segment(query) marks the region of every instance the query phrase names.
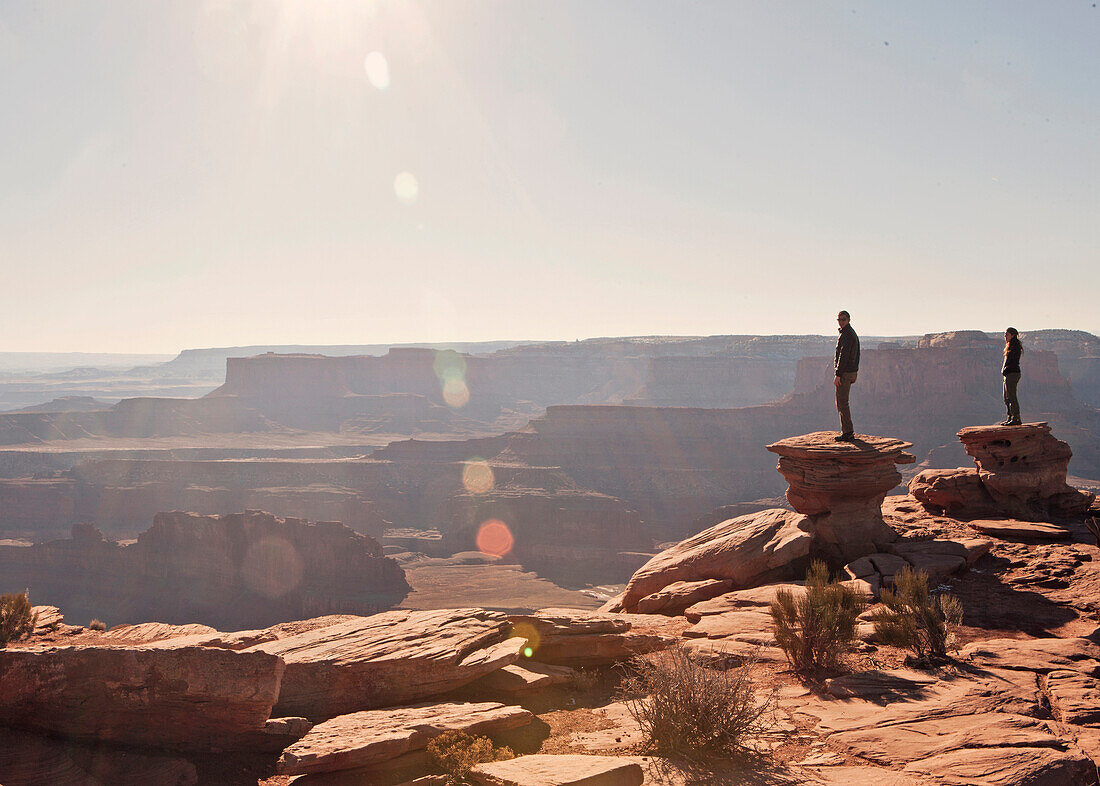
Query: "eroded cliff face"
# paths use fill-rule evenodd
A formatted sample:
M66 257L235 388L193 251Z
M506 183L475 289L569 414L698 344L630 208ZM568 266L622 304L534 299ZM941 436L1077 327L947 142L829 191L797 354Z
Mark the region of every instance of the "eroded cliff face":
M197 622L225 629L259 628L276 622L327 614L371 614L399 603L410 590L399 564L384 556L377 541L354 532L338 522L313 522L250 511L226 516L209 516L178 512L157 514L151 527L133 542L122 544L107 540L91 525L75 525L72 538L27 546L0 546L0 592L16 592L28 588L35 601L64 608L75 620L98 618L108 623L155 621L183 624Z

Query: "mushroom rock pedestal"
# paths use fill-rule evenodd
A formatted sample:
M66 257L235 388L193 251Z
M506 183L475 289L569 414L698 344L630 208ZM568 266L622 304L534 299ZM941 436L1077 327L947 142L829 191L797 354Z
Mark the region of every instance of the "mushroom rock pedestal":
M905 450L913 445L898 439L858 434L854 442L835 442L836 432L815 432L778 441L767 446L768 450L779 455L778 470L788 482L787 499L795 510L809 517L813 540L812 552L835 567L872 552L881 551L899 536L883 521L881 508L885 495L903 479L894 465L914 462L916 458Z
M996 513L1012 518L1035 521L1082 515L1089 507L1095 496L1070 487L1066 481L1072 450L1068 444L1054 437L1047 421L1016 426L977 426L964 428L957 433L967 454L974 458L977 468L960 468L953 470L924 470L910 481L909 492L925 506L965 518L981 517Z

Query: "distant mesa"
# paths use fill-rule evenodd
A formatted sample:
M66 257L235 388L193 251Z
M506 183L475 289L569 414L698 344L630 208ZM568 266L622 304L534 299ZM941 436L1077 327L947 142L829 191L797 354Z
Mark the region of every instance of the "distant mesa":
M66 396L57 398L45 403L24 407L12 411L22 413L28 413L33 412L44 413L83 412L107 410L112 406L111 402L105 401L89 396Z
M74 525L72 538L26 546L0 546L0 592L17 592L29 587L35 602L61 607L71 619L98 618L110 624L155 621L171 623L202 623L225 629L260 627L282 621L335 613L370 614L397 605L410 590L399 564L384 555L378 542L337 522L315 522L274 516L259 510L223 516L177 512L157 514L151 528L126 545L107 540L90 524Z

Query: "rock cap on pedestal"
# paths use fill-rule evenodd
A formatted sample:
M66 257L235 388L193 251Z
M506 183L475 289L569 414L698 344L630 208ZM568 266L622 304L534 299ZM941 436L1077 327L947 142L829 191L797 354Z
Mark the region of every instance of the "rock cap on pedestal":
M768 450L779 455L794 458L811 458L826 456L847 462L870 461L878 461L887 456L893 456L892 462L902 464L913 463L916 456L903 452L914 445L901 439L874 435L856 434L853 442L837 442L838 431L822 431L786 438L765 446Z

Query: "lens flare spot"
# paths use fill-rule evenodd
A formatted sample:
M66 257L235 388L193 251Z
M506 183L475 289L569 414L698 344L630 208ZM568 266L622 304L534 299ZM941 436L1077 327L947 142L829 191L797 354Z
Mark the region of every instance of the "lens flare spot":
M478 549L483 553L494 556L502 557L510 553L514 545L514 539L510 530L505 523L497 519L490 519L483 523L478 532L476 541Z
M268 598L278 598L297 588L303 575L303 561L294 546L284 538L270 537L261 540L249 547L243 558L241 566L241 575L244 582L251 590Z
M409 205L415 203L418 197L419 188L417 179L411 172L403 171L396 175L394 181L394 191L398 200L404 204Z
M453 350L439 350L435 352L433 363L433 370L440 382L445 382L450 379L465 379L466 363L464 356Z
M466 463L463 469L462 482L467 491L473 494L483 494L492 489L494 484L494 474L488 463L483 460L473 460Z
M532 624L528 623L518 623L512 626L511 637L517 637L527 639L527 644L522 651L524 657L529 658L533 657L541 642L541 638L538 632Z
M388 88L390 84L390 73L387 60L381 52L376 51L372 51L364 58L364 69L368 80L372 86L380 90L384 90Z
M466 405L470 398L470 392L465 382L461 379L449 379L444 383L442 392L445 403L452 408L460 408Z

